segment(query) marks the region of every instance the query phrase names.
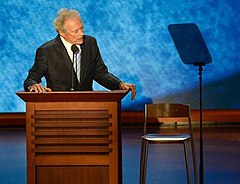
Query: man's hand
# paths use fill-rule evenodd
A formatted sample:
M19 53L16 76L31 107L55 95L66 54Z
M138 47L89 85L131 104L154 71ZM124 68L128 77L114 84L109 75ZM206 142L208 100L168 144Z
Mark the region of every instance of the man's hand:
M40 93L45 92L49 92L53 91L49 88L45 87L40 84L35 84L33 85L28 87L29 91L32 92L36 92Z
M134 84L122 83L120 85L120 89L125 90L131 90L132 95L131 100L134 100L136 96L136 86Z

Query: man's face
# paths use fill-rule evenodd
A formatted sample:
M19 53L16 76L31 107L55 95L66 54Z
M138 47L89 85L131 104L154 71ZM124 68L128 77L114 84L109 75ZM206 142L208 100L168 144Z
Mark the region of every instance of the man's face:
M65 22L64 26L66 31L65 33L60 31L59 32L60 35L67 41L72 44L82 44L83 42L83 25L80 19L81 18L76 17L76 18L67 19Z

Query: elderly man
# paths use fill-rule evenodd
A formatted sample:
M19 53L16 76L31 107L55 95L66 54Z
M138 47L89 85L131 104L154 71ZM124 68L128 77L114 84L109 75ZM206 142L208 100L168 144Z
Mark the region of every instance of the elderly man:
M75 10L64 9L60 9L57 16L54 21L55 28L58 34L55 39L47 42L38 48L36 52L35 62L30 70L27 78L24 83L24 89L31 92L60 91L76 90L77 91L88 91L93 90L92 85L94 80L109 90L116 90L120 89L127 90L131 90L132 94L132 99L134 99L136 95L136 88L134 84L125 83L109 72L107 67L103 61L95 38L84 34L84 27L79 12ZM45 77L47 82L47 88L41 84L41 77Z

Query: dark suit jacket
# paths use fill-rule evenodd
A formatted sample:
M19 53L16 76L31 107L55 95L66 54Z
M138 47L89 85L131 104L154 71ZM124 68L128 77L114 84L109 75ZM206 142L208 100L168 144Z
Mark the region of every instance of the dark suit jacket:
M47 87L51 88L54 91L67 91L71 89L72 83L72 70L73 68L72 63L67 51L62 42L59 35L56 38L44 44L38 48L36 52L35 62L30 70L27 78L24 83L24 89L28 91L27 87L37 83L41 83L41 78L45 76L47 83ZM105 65L103 61L95 38L90 36L84 35L84 42L81 46L81 79L80 84L77 79L77 76L74 71L73 83L75 90L85 91L92 90L93 80L97 82L108 89L113 90L119 89L120 79L108 72L107 66Z

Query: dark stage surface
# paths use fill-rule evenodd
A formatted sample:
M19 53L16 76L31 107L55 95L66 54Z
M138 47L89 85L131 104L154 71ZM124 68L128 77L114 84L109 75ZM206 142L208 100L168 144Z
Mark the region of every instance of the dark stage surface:
M240 125L224 125L212 126L212 125L204 128L204 156L205 178L205 184L235 184L240 183ZM25 129L21 128L0 128L0 184L26 184L26 158ZM186 183L185 167L183 157L183 151L181 145L151 145L150 148L147 174L147 183L152 184L158 183L167 184L182 184ZM142 129L139 127L123 127L123 184L135 184L139 183L139 161ZM198 128L196 128L195 135L198 162L199 164L199 159ZM163 132L175 132L177 127L173 128L165 127L160 130ZM178 127L178 129L184 130L184 127Z

